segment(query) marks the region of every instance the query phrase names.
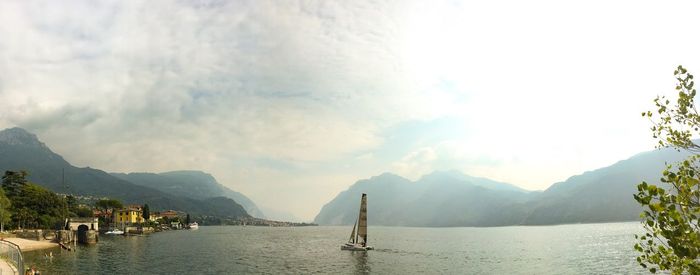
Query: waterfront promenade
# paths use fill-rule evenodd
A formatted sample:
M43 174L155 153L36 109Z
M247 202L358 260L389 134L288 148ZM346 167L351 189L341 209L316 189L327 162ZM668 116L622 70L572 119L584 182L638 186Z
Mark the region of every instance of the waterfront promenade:
M0 275L21 274L19 273L18 273L15 267L14 267L5 260L4 259L0 259Z
M38 241L19 238L3 238L3 241L14 244L23 252L42 249L53 248L58 246L59 244L48 241ZM3 256L0 260L0 275L17 274L22 274L22 272L18 272L15 266L8 261L5 257L15 257L3 254Z

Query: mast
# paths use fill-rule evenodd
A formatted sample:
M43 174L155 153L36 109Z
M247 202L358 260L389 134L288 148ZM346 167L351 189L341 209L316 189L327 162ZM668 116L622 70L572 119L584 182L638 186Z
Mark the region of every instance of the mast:
M359 217L358 222L358 240L362 245L363 247L367 245L367 196L364 192L362 195L361 202ZM360 242L359 238L361 238L361 242Z

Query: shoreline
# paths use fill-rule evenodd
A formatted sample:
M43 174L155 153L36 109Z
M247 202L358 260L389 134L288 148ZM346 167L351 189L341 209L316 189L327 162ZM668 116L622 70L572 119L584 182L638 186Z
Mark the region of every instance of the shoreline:
M59 244L51 241L39 241L13 237L11 238L4 238L4 240L15 244L19 247L22 252L40 250L46 249L55 248L59 247Z

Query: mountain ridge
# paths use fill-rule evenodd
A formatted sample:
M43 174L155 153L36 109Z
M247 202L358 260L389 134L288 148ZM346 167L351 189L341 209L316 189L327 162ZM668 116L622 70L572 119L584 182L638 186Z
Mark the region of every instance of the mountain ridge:
M629 221L638 220L642 209L632 197L636 192L636 185L643 181L660 185L659 177L666 164L684 159L689 154L666 148L636 154L611 165L572 176L563 181L555 183L543 191L529 191L510 184L462 174L457 171L436 171L413 181L388 173L358 181L349 187L323 206L313 221L323 225L348 225L354 222L353 217L357 212L359 193L367 193L369 201L369 223L378 225L399 226L480 226L535 225Z
M29 173L28 180L55 192L60 193L88 196L117 198L127 203L149 204L152 209L170 209L204 215L214 212L227 217L249 217L248 213L235 201L228 198L223 198L210 201L204 200L195 200L190 198L173 196L152 188L137 185L113 176L101 170L87 167L83 168L75 167L40 141L36 135L18 127L14 127L0 131L0 170L4 171L9 170L17 171L24 170ZM222 212L218 207L224 207Z
M200 199L222 196L232 199L242 205L248 213L257 218L267 218L254 202L241 193L235 191L219 183L211 174L197 170L179 170L159 173L140 172L122 173L112 173L110 174L138 185L152 188L177 196L189 196Z
M488 220L488 216L492 215L493 210L500 208L503 201L521 202L533 192L507 186L514 190L505 190L501 183L487 179L460 175L456 176L454 171L445 172L439 171L423 177L416 181L412 181L390 173L384 173L378 176L358 181L324 206L314 220L317 224L338 225L353 224L357 214L360 193L368 193L370 212L368 217L371 224L398 226L472 226L487 225L491 226L506 225L513 222L514 217L504 214L501 219ZM457 193L466 195L466 197L454 197ZM453 212L450 216L435 214Z

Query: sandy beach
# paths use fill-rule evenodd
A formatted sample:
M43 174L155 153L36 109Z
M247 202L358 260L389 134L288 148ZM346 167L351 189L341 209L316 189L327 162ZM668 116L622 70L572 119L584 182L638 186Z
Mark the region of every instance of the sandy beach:
M19 238L4 238L4 240L11 242L19 246L22 251L27 251L38 250L57 247L59 246L58 243L47 241L38 241Z

